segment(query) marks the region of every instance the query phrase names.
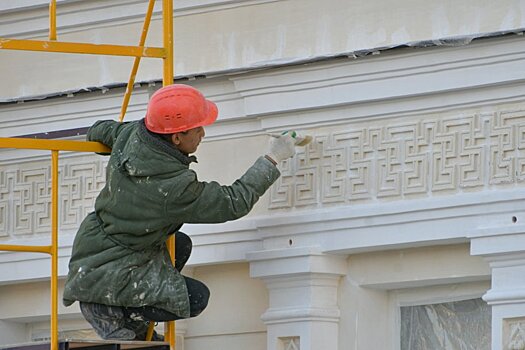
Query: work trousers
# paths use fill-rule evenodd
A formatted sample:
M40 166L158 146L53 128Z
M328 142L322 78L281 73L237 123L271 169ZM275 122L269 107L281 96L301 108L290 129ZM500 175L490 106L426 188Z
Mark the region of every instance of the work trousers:
M163 309L148 306L138 307L126 307L80 302L80 306L82 313L86 319L93 327L99 336L105 339L140 340L144 340L146 334L148 321L160 322L176 320L182 318ZM183 276L186 283L190 305L190 317L194 317L198 315L206 308L210 296L210 292L206 285L199 281L189 277ZM175 267L180 273L191 255L192 247L192 242L188 235L181 232L176 232L175 235L176 244L175 253L176 258Z
M199 281L189 277L183 276L185 280L190 304L190 317L194 317L198 315L206 308L210 294L209 290L206 285ZM179 231L175 232L175 267L180 273L191 255L192 247L192 243L191 238L184 233ZM181 319L178 316L165 310L148 306L142 307L128 307L124 308L126 313L131 314L139 314L148 320L160 322Z

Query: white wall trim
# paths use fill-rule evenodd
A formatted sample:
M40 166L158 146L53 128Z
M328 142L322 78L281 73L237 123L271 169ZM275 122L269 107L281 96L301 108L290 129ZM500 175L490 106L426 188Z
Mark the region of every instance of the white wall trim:
M517 85L525 80L525 74L516 71L525 58L525 41L520 38L505 40L493 39L476 42L468 46L451 48L401 49L387 51L379 55L357 59L341 59L276 70L272 72L264 71L232 77L237 90L245 99L247 115L278 115L277 123L272 123L272 118L265 118L263 128L280 127L283 113L307 112L306 116L301 118L301 125L324 125L342 120L346 122L361 119L369 120L373 117L386 117L409 113L457 108L480 103L486 104L503 99L523 97L525 92ZM344 106L352 108L336 119L324 109L325 118L320 118L313 110ZM508 86L516 90L511 94L493 88ZM439 95L439 102L432 97Z
M246 261L246 254L250 252L250 260L257 260L258 255L253 252L262 251L264 256L276 249L282 258L291 258L298 254L297 249L311 249L313 245L321 253L351 254L360 252L468 242L468 237L476 227L483 228L489 223L499 223L503 226L508 226L512 213L518 211L525 212L525 189L515 189L501 192L497 197L491 199L488 193L479 193L449 198L433 198L421 201L411 201L360 206L358 210L354 207L341 207L318 210L309 210L294 214L281 214L247 218L223 224L207 225L185 225L182 230L191 235L195 247L188 264L193 266ZM0 284L14 281L46 278L49 272L44 273L42 269L47 269L47 256L36 254L29 258L28 253L10 252L0 252L0 269L11 272L0 277ZM65 276L74 232L60 232L60 276ZM3 240L1 244L49 244L45 238L27 238L22 240ZM26 268L28 263L39 265L38 269Z
M505 103L525 101L525 74L520 66L525 59L525 41L520 38L488 39L462 47L437 47L422 49L398 49L389 51L377 56L343 60L337 59L297 66L288 66L267 70L223 75L185 82L202 89L206 96L218 104L220 113L218 122L208 128L207 139L212 140L237 137L273 131L287 127L298 127L305 128L358 122L364 120L389 119L476 107L480 108ZM118 117L125 88L120 88L106 92L81 93L47 100L26 102L27 106L21 107L17 104L0 106L0 128L2 136L28 133L21 130L32 130L32 123L39 123L33 129L56 130L62 128L64 117L69 117L76 126L89 123L94 119ZM126 120L131 120L144 116L149 90L156 89L145 85L134 91ZM56 112L56 108L63 110L61 122L45 110ZM6 117L21 113L18 118ZM93 108L95 103L101 107Z
M387 203L308 210L298 212L274 214L256 219L257 235L263 239L265 249L282 249L288 247L296 247L318 245L323 253L352 253L388 249L468 242L467 236L473 228L486 226L490 222L508 226L514 212L525 210L522 199L525 195L523 188L503 191L498 191L499 195L492 198L488 193L465 194L461 196L437 198L429 198L424 200ZM195 234L195 241L206 239L206 235ZM192 226L187 226L186 231L193 233ZM210 228L221 230L219 225Z

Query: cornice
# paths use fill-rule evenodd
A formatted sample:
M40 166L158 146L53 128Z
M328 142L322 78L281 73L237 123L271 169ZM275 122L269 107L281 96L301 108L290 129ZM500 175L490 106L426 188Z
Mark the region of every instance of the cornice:
M237 262L249 260L296 259L299 255L314 251L313 257L331 254L343 255L364 252L469 242L470 235L477 230L482 230L498 222L505 227L511 226L513 213L525 211L525 188L486 193L475 193L452 197L431 198L420 201L411 201L340 207L249 217L223 224L208 225L186 224L182 230L193 238L194 248L188 266ZM14 273L1 274L0 285L15 281L42 279L48 276L48 257L36 254L13 252L0 252L0 270ZM60 229L60 249L59 276L65 276L75 230ZM4 244L49 244L47 238L23 237L0 242ZM36 264L39 268L30 268Z
M202 90L206 96L218 104L220 113L218 122L208 127L206 141L236 138L271 132L285 128L304 128L352 123L364 120L389 119L474 107L479 108L497 104L525 101L525 72L521 67L525 57L525 41L521 38L499 39L486 40L465 47L392 50L380 55L356 59L335 59L298 66L288 66L253 72L223 75L185 82ZM40 101L0 105L0 123L1 137L62 129L65 123L75 127L87 126L96 119L115 119L120 111L124 88L87 92ZM126 120L142 118L146 109L149 93L158 87L144 85L133 93Z
M512 220L516 213L525 210L523 199L525 195L525 188L514 188L495 192L465 193L459 196L446 196L388 203L377 203L278 213L253 219L253 231L258 233L253 236L262 240L265 251L278 250L282 255L283 249L315 246L322 253L350 254L368 251L460 243L467 242L476 229L482 230L488 226L508 227L514 225ZM191 225L185 226L186 231L191 234L197 245L209 239L215 230L222 232L233 230L237 222L231 222L227 226L215 225Z
M262 127L273 128L281 123L272 116L282 117L286 113L297 115L307 114L300 122L316 125L338 121L329 114L326 118L311 117L317 110L329 108L336 110L341 107L350 108L348 114L338 117L347 121L374 116L381 117L426 110L451 108L525 95L519 87L525 80L525 74L520 68L525 57L525 42L521 37L507 40L489 39L463 47L414 49L406 48L387 51L377 55L359 59L342 58L321 62L283 68L278 70L249 73L230 78L244 100L247 115L267 116ZM516 91L512 93L496 90L510 85ZM490 88L493 95L489 96L482 90ZM433 99L439 95L439 101Z

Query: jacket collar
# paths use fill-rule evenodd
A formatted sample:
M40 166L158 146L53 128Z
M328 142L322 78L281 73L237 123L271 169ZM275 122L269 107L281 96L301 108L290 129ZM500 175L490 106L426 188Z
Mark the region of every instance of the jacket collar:
M149 131L146 127L144 118L139 121L139 129L138 127L139 136L149 144L158 149L174 157L180 161L184 164L188 166L193 162L197 162L197 158L194 156L189 156L183 153L170 143L157 135Z

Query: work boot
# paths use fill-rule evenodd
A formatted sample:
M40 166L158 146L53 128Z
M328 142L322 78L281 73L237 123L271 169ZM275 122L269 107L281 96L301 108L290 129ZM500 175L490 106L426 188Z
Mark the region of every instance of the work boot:
M93 303L80 302L80 309L85 319L89 322L96 332L102 339L109 340L133 340L137 337L134 331L124 326L126 326L125 322L126 318L121 308L119 307Z
M138 325L132 326L128 323L127 322L126 326L134 330L136 336L134 340L138 340L143 341L147 340L146 338L147 334L147 331L149 327L149 324L150 323L146 322L141 325ZM152 336L151 341L164 341L164 336L160 335L155 331L153 331L153 335Z
M134 312L130 312L128 309L124 309L124 313L126 317L124 323L125 328L133 330L136 336L135 336L134 340L139 340L143 341L146 340L147 332L149 327L150 321L146 321L143 316L138 313ZM164 336L160 335L154 330L151 341L164 341Z

